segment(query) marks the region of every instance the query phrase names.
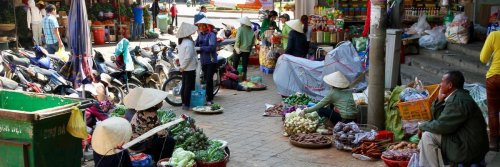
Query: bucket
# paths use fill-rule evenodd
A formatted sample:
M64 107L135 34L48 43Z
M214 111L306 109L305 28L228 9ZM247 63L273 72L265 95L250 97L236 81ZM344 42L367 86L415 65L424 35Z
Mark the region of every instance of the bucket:
M325 33L324 31L324 38L323 42L326 43L330 43L331 39L330 41L331 37L331 33L326 31Z
M196 89L198 90L193 90L191 93L191 99L190 103L191 107L196 107L203 106L205 105L206 95L206 91L202 89Z
M324 33L323 31L317 31L317 32L316 36L317 34L316 39L317 41L315 42L319 43L323 43Z
M103 45L105 42L105 32L104 27L93 27L92 31L93 33L94 40L94 44L99 45Z

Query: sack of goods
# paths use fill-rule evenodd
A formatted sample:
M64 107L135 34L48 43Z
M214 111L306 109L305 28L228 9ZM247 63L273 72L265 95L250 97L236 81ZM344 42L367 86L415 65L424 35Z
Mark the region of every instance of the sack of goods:
M446 30L445 34L448 40L448 42L459 44L467 44L469 40L470 36L469 27L470 27L470 23L465 15L466 14L461 13L461 14L456 15L452 23L449 24Z

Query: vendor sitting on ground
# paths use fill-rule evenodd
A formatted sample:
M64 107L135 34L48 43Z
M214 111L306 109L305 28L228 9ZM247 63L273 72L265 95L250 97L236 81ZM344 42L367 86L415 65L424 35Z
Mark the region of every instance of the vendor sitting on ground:
M432 105L432 120L418 125L420 131L423 131L419 145L420 153L419 166L432 167L443 166L451 163L455 165L459 163L465 166L469 166L474 163L478 163L483 160L489 148L485 121L481 111L472 97L470 96L468 91L463 89L464 83L464 78L462 73L458 71L449 71L442 78L438 98Z
M333 125L340 121L346 123L350 122L355 121L357 113L358 112L355 105L355 102L352 95L352 91L348 88L350 84L349 80L340 72L338 71L331 74L327 75L323 78L324 82L333 87L328 94L318 103L312 107L304 109L304 113L308 113L310 112L317 111L319 116L329 119ZM329 104L333 105L333 110L326 108L322 108Z
M224 88L237 90L240 91L249 91L249 89L240 85L238 81L239 77L236 73L236 70L231 65L227 64L225 67L225 69L223 72L222 77L221 84Z
M118 117L113 117L108 119L107 119L96 126L96 129L92 135L92 143L94 162L95 167L132 167L130 155L127 149L123 150L122 151L121 146L130 140L132 133L132 129L130 123L126 120L122 118Z
M163 99L167 98L167 92L149 88L134 88L124 98L124 103L126 107L137 111L134 115L131 121L132 127L132 140L144 134L152 129L161 125L161 123L157 115L157 110L161 108L163 104ZM130 150L147 154L152 156L154 161L157 162L161 159L171 157L174 150L175 140L169 136L167 131L161 131L156 134L136 144L130 148Z
M83 88L83 86L77 89L77 91L81 91L85 89L86 94L87 98L91 98L94 99L91 106L85 109L86 125L91 128L95 126L97 122L98 121L102 121L108 118L110 112L108 112L114 108L115 108L114 104L109 101L107 96L106 93L106 87L101 83L95 83L91 84L86 84L84 88Z

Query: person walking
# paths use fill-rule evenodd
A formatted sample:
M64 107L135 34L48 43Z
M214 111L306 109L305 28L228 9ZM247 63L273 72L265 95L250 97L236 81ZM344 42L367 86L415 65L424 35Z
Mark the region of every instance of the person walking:
M173 25L175 19L175 25L177 28L178 24L178 16L177 18L178 13L178 9L177 9L175 1L172 4L171 9L170 7L171 18L172 16L172 21L170 25Z
M282 29L282 35L281 44L283 49L286 49L287 47L288 41L288 37L289 33L291 30L290 26L289 26L285 23L290 20L290 16L289 15L285 13L279 17L282 24L283 24Z
M213 100L214 96L213 91L214 86L213 83L213 76L215 72L217 63L217 55L216 48L217 46L216 35L213 31L212 33L213 25L208 18L204 18L199 21L196 24L199 30L198 37L195 42L195 47L196 51L200 54L200 58L202 67L203 75L203 79L206 85L207 104L209 105L213 104Z
M205 6L201 6L200 8L200 12L194 16L194 22L195 24L200 20L204 18L206 18L207 8Z
M135 5L137 6L133 8L134 19L133 30L132 36L132 40L136 40L140 39L142 33L143 15L143 9L142 4L138 3L140 4Z
M485 64L491 63L488 71L486 75L486 90L487 94L488 114L488 123L490 131L490 149L497 151L499 150L498 140L499 142L499 136L498 132L499 128L499 124L500 100L500 31L495 31L490 33L485 42L480 54L480 61ZM500 24L500 14L497 18L497 20Z
M293 56L305 58L308 50L309 45L308 44L306 35L304 33L304 26L301 22L300 20L292 20L285 23L290 26L292 30L289 33L288 38L287 47L285 50L285 54L293 55Z
M49 54L53 54L61 48L65 47L64 46L62 41L58 30L59 26L56 16L56 7L49 3L45 9L47 13L43 20L43 30L45 38L46 48Z
M178 39L178 53L180 65L180 71L182 74L182 85L181 89L182 109L185 110L189 110L190 108L191 93L195 88L196 73L196 69L198 65L197 55L195 49L195 44L191 36L191 35L195 33L198 29L197 27L191 24L183 22L180 27L176 35Z
M234 48L236 52L236 54L233 59L233 67L237 68L240 62L240 59L242 59L242 74L238 75L242 76L243 80L246 80L247 69L249 57L253 47L255 40L254 32L253 32L252 28L252 24L247 16L245 16L238 21L241 23L241 26L238 28Z
M157 17L159 14L160 13L159 0L154 0L154 1L151 8L153 19L152 17L153 21L153 28L157 28Z
M42 38L42 21L45 14L45 10L40 10L40 7L44 5L43 1L39 1L36 5L34 0L29 0L28 4L27 17L27 23L28 29L32 30L33 38L35 46L36 45L42 46L43 45Z

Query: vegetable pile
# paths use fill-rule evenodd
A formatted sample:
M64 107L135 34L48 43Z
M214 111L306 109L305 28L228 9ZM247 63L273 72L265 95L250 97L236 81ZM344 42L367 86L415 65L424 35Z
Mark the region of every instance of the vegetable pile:
M363 142L360 146L352 150L352 153L357 154L361 154L367 156L371 158L380 159L380 157L382 154L382 152L380 148L378 147L380 147L377 143L371 142Z
M221 109L221 106L218 104L215 103L211 105L211 110L213 111Z
M412 143L404 141L394 145L389 146L386 151L383 152L382 155L384 158L397 161L409 161L414 153L419 153L416 143Z
M315 102L315 100L302 93L297 93L284 99L283 101L288 104L293 105L306 105L310 102Z
M281 116L283 113L283 104L277 104L265 110L265 115L270 116Z
M358 125L356 123L352 122L347 124L340 122L335 125L335 126L333 130L335 142L335 145L337 149L346 150L351 150L356 147L360 145L362 141L367 140L371 141L375 140L375 138L376 132L374 131L366 132L360 129Z
M162 124L165 124L172 121L176 119L176 115L173 110L169 109L159 109L157 112L158 119L159 119Z
M301 143L306 144L327 144L331 143L331 139L328 137L324 136L320 134L295 134L290 137L291 140Z
M224 160L224 159L226 155L223 149L220 148L222 145L223 144L217 141L211 140L209 141L210 145L207 150L202 150L195 152L196 158L195 156L196 161L209 162L218 162Z
M171 165L169 166L182 167L191 167L195 166L196 163L194 159L195 158L195 154L194 153L190 151L186 151L181 148L178 148L173 152L172 157L168 162L161 162L160 164L164 166Z
M173 138L176 140L176 148L183 148L184 150L191 151L205 150L208 146L208 137L204 134L202 129L198 128L191 127L191 126L187 120L176 125L170 130L170 134L174 136Z
M300 133L311 133L315 132L319 121L319 116L316 112L312 112L304 115L304 117L301 117L299 113L303 111L299 109L291 113L286 114L285 119L284 127L285 131L283 135L286 136L292 135Z
M112 109L111 116L112 117L123 117L125 114L127 110L127 108L125 106L121 105L116 105L115 109L113 111Z
M411 143L404 141L401 142L397 144L393 145L392 145L387 148L389 150L396 150L413 149L418 149L416 143Z

